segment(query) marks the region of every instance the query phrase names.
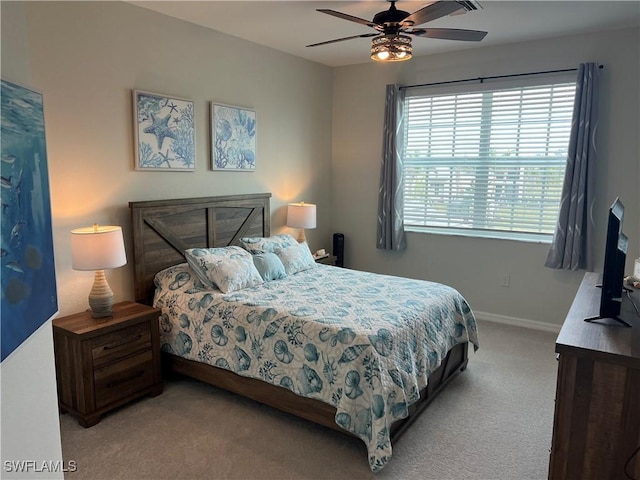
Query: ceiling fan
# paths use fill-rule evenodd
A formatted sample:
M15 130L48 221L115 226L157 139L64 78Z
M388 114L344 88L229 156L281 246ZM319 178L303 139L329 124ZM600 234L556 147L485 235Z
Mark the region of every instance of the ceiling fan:
M336 39L308 45L306 47L314 47L357 38L367 38L372 37L371 56L373 60L387 62L409 60L412 56L412 39L408 35L430 38L467 41L481 41L488 33L483 31L443 28L415 28L415 27L462 10L475 10L478 8L470 1L441 0L432 3L412 13L400 10L395 7L396 0L388 0L391 4L389 9L376 14L371 21L333 10L327 9L318 9L317 11L343 19L364 25L375 29L377 33L368 33Z

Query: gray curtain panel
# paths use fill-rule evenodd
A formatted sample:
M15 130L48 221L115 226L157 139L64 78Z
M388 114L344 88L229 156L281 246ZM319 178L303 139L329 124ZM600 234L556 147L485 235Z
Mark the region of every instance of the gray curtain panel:
M552 243L545 265L550 268L570 270L592 270L593 220L591 216L594 200L594 186L597 151L595 141L598 123L598 67L595 63L579 64L577 79L576 91L566 171L564 181L559 216Z
M403 183L402 160L401 156L403 140L402 125L404 92L399 85L387 85L386 90L383 150L378 203L377 234L377 249L400 251L406 249L406 243L403 220Z

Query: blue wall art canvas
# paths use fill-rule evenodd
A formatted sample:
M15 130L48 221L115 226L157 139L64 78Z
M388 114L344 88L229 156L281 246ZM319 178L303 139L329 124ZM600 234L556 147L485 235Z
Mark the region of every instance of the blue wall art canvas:
M195 146L194 105L191 100L134 90L133 95L134 108L135 154L136 170L185 171L195 171Z
M256 166L256 115L254 111L238 107L211 103L212 145L212 170L254 171Z
M1 230L1 292L1 360L3 361L35 331L58 312L49 187L42 94L3 80L1 84L1 199L2 203Z

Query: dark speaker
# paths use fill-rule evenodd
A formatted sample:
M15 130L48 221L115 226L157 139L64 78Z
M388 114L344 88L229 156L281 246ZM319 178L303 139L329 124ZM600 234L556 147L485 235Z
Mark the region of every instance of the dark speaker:
M343 267L344 265L344 235L341 233L333 233L333 253L337 258L336 262L336 266Z

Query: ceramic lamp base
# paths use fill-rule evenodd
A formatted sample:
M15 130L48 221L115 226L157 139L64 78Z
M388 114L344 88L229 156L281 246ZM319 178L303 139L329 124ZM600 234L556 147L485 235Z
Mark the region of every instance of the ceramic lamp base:
M114 295L107 281L103 270L99 270L95 272L94 283L91 291L89 295L89 303L92 313L92 318L97 319L102 318L113 317L113 313Z

